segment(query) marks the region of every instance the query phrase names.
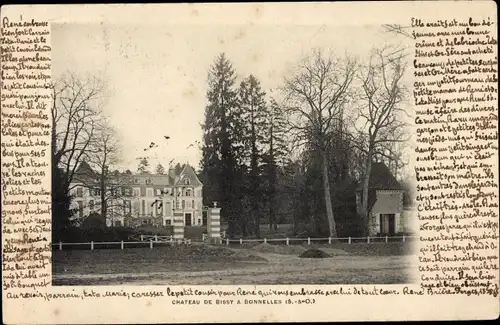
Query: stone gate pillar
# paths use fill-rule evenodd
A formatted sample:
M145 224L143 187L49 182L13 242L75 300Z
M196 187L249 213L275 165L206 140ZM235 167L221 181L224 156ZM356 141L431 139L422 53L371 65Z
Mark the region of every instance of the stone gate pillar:
M173 239L175 240L179 240L184 238L184 216L183 212L178 210L174 210L173 217Z
M215 201L214 203L214 207L208 209L207 224L207 233L209 242L213 244L220 244L222 240L221 238L220 231L220 211L221 209L217 207L217 203Z

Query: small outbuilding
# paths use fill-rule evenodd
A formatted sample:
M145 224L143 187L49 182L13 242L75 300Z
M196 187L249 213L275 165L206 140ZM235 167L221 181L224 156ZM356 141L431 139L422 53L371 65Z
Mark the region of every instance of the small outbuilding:
M403 203L404 189L384 163L378 162L374 162L371 169L368 193L368 212L369 236L391 236L405 231L403 212L404 212ZM362 206L361 206L363 191L359 186L356 192L356 204L358 213L360 213Z

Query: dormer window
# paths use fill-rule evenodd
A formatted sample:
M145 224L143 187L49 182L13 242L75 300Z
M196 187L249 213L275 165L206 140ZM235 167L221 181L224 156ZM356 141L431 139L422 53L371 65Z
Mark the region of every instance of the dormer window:
M188 185L190 184L190 180L189 179L185 179L185 184Z
M134 183L137 184L139 183L139 181L136 177L136 179L134 179Z
M146 182L146 184L151 184L152 183L151 179L147 179Z

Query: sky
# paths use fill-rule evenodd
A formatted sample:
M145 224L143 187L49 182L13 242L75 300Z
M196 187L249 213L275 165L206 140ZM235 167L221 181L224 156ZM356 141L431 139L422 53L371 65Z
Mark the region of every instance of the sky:
M345 27L321 25L315 26L279 25L227 25L223 27L207 25L150 25L142 23L138 25L110 25L103 24L60 24L52 26L52 53L53 79L69 72L81 76L97 76L107 84L106 101L103 111L119 135L122 147L119 168L135 171L140 157L147 157L152 168L160 162L166 169L170 161L185 163L198 167L202 152L194 142L202 140L202 128L206 99L208 71L218 54L224 52L231 61L237 75L237 83L250 74L254 74L261 82L263 89L270 95L276 94L284 76L291 73L300 58L310 53L313 48L321 48L340 57L348 55L360 58L366 57L374 46L406 42L383 31L380 26L351 26ZM157 148L144 152L151 142L158 144ZM164 136L171 137L167 141Z

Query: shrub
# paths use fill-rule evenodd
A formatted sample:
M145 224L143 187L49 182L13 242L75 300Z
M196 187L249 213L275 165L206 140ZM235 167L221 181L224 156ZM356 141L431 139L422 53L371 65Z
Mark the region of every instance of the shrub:
M319 249L313 248L311 248L302 253L299 257L304 258L324 258L331 257L331 255Z

